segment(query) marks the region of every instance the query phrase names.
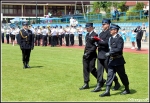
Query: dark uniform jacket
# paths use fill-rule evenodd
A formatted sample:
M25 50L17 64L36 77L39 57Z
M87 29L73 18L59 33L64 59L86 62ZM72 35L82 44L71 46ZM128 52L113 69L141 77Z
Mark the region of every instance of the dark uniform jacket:
M85 46L84 53L88 53L86 54L90 55L90 57L94 58L95 57L96 59L97 55L96 51L97 47L95 43L97 43L93 40L91 40L91 37L96 36L98 35L93 31L89 36L89 34L88 32L85 38L86 45Z
M33 35L31 30L28 30L28 33L23 29L19 31L18 40L18 44L20 45L20 49L33 49L34 47L34 33Z
M109 46L108 45L109 37L111 37L111 35L109 29L105 30L107 31L103 31L99 34L99 38L103 39L100 41L98 41L98 59L106 59L105 53L106 54L108 51L109 53Z
M115 38L111 37L110 38L109 43L110 49L109 53L110 53L109 65L114 66L121 65L125 64L125 61L123 56L123 52L124 42L122 37L118 34L117 34Z
M137 29L137 28L133 31L137 33L136 38L137 39L142 39L143 33L144 32L140 29Z

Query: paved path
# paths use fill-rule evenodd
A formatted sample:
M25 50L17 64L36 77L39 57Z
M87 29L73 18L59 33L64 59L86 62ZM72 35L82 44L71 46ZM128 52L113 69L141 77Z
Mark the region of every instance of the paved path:
M126 48L124 48L123 51L125 52L129 52L143 54L148 54L149 53L149 49L141 49L141 51L136 51L136 49ZM69 46L64 46L64 45L60 47L65 48L75 48L84 49L85 46L76 46L78 45L71 46L67 47Z
M125 52L129 52L143 54L149 54L149 49L144 49L146 48L142 49L140 50L142 51L136 51L136 49L126 48L124 48L123 51ZM76 45L72 46L67 46L64 45L60 47L63 48L77 48L84 49L85 46L80 46ZM46 47L51 47L49 45ZM4 41L5 43L6 45L6 41ZM16 42L15 43L16 45ZM35 45L35 47L36 47L36 46ZM58 45L58 47L59 47L59 46Z

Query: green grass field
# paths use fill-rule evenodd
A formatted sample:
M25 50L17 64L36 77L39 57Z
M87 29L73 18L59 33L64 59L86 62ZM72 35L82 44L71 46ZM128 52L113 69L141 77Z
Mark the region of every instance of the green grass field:
M127 101L125 102L134 101L148 101L149 95L148 96L149 91L148 84L149 71L148 66L148 54L144 54L124 53L124 57L127 63L125 64L127 74L129 79L130 85L131 94L125 95L119 95L124 88L120 80L121 86L120 90L114 91L110 90L111 96L109 97L99 97L99 94L102 94L105 90L105 85L102 89L102 91L95 93L89 91L94 89L96 85L96 80L91 74L90 79L91 79L89 84L91 88L86 90L78 90L83 84L83 78L82 59L83 49L71 48L53 47L38 47L37 45L31 53L30 62L31 69L23 69L22 58L20 47L17 45L13 46L10 44L1 44L2 56L2 68L1 72L2 76L1 78L2 88L1 98L3 102L6 101L26 101L35 102L44 101L48 102L53 101L78 101L76 102L83 101L104 102L113 101L117 102L118 101ZM106 72L104 76L106 79Z

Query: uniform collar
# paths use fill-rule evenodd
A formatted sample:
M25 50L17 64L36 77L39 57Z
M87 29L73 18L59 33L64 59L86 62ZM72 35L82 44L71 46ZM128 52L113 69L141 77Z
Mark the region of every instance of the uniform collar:
M115 38L117 34L116 34L111 37Z
M89 35L94 31L93 29L90 33L89 31Z

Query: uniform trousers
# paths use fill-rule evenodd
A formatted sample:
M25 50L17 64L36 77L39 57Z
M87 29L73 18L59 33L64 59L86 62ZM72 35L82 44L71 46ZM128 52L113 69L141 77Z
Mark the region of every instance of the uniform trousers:
M141 49L141 39L136 39L138 49Z
M6 34L7 45L8 43L9 45L9 34Z
M69 34L65 34L66 46L69 46Z
M103 83L104 79L103 77L104 71L104 67L107 74L108 72L108 62L109 58L105 58L107 59L98 59L97 62L97 82L99 83ZM114 80L115 83L116 81L117 83L118 79L115 75Z
M2 43L4 43L4 33L0 33L2 34Z
M73 47L74 44L74 34L70 34L70 42Z
M48 36L49 44L50 46L51 44L51 35Z
M42 37L43 41L42 45L44 46L47 46L47 35L43 35L43 39Z
M62 45L62 35L58 35L58 43L61 47Z
M56 35L52 35L51 38L51 46L53 47L57 45L57 39Z
M107 86L111 86L115 76L116 76L116 72L117 72L120 78L122 83L123 83L124 86L128 86L129 85L129 81L127 76L125 72L125 68L124 65L113 66L109 65L108 66L108 71L106 84Z
M95 66L95 64L96 58L91 58L87 59L83 59L83 73L84 83L88 83L90 80L90 71L94 77L97 78L97 72Z
M22 61L25 62L29 62L31 49L21 49L22 51Z
M78 38L79 42L79 46L82 46L82 34L79 34Z
M40 45L40 35L36 35L36 41L38 45L39 47Z

